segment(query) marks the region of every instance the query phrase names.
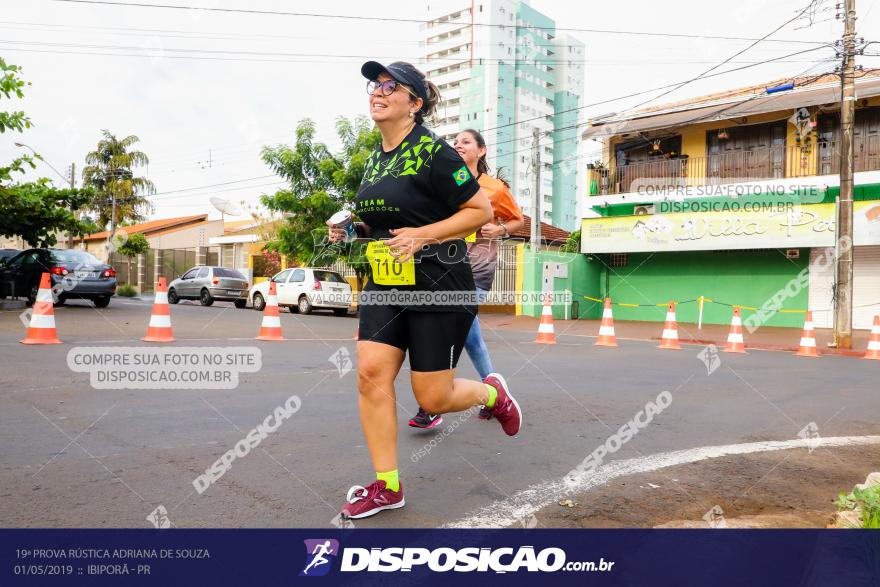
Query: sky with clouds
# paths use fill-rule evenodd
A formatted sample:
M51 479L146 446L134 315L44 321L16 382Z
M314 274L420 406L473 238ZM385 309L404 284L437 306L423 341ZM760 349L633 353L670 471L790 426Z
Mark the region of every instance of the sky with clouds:
M334 119L367 113L367 97L358 66L367 59L416 61L420 55L418 23L377 20L373 17L418 21L429 18L428 2L396 1L373 3L334 0L322 3L274 0L143 0L155 4L322 14L330 17L211 12L148 7L95 4L44 0L6 0L0 23L0 54L9 63L20 65L31 84L23 101L3 101L4 110L24 109L35 124L23 134L7 133L0 142L0 158L6 162L21 152L14 141L30 145L63 174L72 161L81 171L85 154L96 145L105 127L118 136L137 135L151 160L148 175L156 186L154 218L203 213L219 216L207 200L212 195L256 206L261 195L283 184L258 158L262 145L291 142L297 120L308 117L316 121L319 139L335 145ZM586 74L583 104L592 104L695 77L753 43L749 40L666 37L599 32L608 30L751 38L761 38L808 6L807 0L737 0L678 0L672 4L643 0L618 0L612 3L532 0L531 5L556 20L558 27L592 30L569 33L586 43ZM842 22L835 20L834 0L827 0L809 19L800 18L769 38L785 42L762 42L717 70L739 67L816 47L802 42L834 42L842 33ZM834 70L832 48L821 49L690 84L650 104L665 102L802 73ZM858 0L858 35L880 42L880 0ZM584 108L585 116L625 110L659 93ZM880 67L880 56L859 59L865 67ZM39 165L39 175L61 180L44 164Z

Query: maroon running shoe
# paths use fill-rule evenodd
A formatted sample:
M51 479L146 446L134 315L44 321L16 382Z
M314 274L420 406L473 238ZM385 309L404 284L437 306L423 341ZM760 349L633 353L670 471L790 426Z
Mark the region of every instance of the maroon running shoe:
M420 407L417 414L409 420L409 426L422 429L431 429L441 424L443 420L441 414L430 414L428 413Z
M494 407L490 410L492 415L498 420L506 434L510 436L516 436L521 428L523 419L521 410L515 398L511 395L507 384L503 377L497 373L490 373L483 382L494 387L497 391L497 396Z
M397 492L387 489L385 481L377 480L365 487L353 486L349 491L347 497L348 503L343 508L341 514L343 518L356 519L365 518L376 514L383 510L396 509L404 506L405 502L401 483Z
M491 409L484 407L486 406L481 406L478 416L479 419L484 420L489 420L493 417Z

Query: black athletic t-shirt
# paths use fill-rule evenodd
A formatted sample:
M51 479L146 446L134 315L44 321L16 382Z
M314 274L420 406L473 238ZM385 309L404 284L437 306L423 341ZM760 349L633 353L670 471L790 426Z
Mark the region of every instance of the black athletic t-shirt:
M355 200L355 212L373 231L372 238L384 240L392 237L389 229L425 226L448 218L455 214L461 205L477 193L480 187L460 156L450 145L418 123L397 148L385 153L380 146L371 155L366 164L365 174ZM475 291L465 240L456 239L442 243L431 245L415 254L415 285L393 286L375 284L371 276L364 291L386 290L445 291ZM472 306L434 306L419 305L406 307L413 310L434 311L473 311Z

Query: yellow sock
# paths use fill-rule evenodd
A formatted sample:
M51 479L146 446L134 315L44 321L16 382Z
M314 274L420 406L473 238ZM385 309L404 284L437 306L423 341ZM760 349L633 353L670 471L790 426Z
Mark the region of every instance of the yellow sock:
M488 384L484 384L488 392L488 399L485 405L486 408L491 409L494 407L497 397L498 393L496 388Z
M387 490L388 489L395 492L399 491L399 480L398 471L396 468L395 470L386 472L377 472L376 474L377 480L385 481Z

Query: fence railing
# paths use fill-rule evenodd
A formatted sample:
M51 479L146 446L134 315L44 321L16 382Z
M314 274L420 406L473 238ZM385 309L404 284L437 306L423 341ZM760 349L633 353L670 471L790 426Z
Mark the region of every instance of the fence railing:
M198 264L197 248L188 249L151 249L142 255L134 257L127 257L119 253L111 253L110 264L117 271L117 281L121 284L125 283L135 286L140 286L141 292L152 292L159 277L165 277L169 283L191 268ZM204 265L219 265L219 249L212 247L206 251ZM157 272L157 256L162 260ZM141 262L144 268L139 276Z
M840 165L839 142L820 141L805 146L777 147L712 154L702 157L679 157L666 159L661 156L654 161L616 166L609 169L594 169L589 172L593 195L618 194L679 187L722 185L747 181L807 177L839 173ZM855 172L880 170L880 135L856 139L854 152Z

